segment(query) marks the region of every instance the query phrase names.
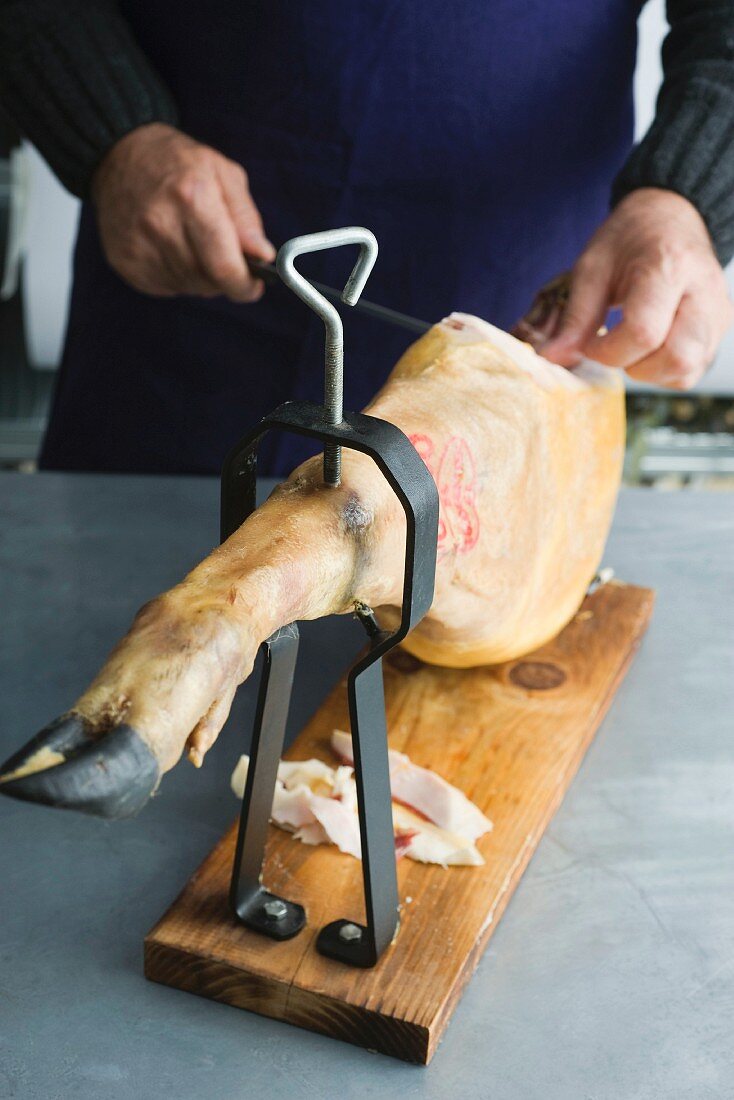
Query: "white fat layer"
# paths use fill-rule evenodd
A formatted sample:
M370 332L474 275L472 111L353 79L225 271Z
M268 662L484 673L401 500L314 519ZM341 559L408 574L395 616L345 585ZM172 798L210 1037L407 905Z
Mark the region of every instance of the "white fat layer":
M454 344L473 344L487 340L498 348L520 368L528 373L545 389L560 387L572 390L578 390L590 385L597 386L604 385L617 386L619 372L585 358L577 367L568 370L539 356L531 346L478 317L462 313L454 313L440 322L440 326Z

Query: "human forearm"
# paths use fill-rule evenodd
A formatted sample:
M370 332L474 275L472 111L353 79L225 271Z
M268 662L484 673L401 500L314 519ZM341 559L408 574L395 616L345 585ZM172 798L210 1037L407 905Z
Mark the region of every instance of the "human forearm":
M658 99L655 119L649 131L632 153L614 183L612 200L615 205L633 190L641 188L660 188L677 192L690 201L704 218L720 262L727 263L734 253L734 8L729 0L668 0L667 11L671 29L663 47L664 81Z
M63 5L56 0L0 0L0 106L27 138L35 144L65 186L76 195L87 197L94 171L109 149L123 136L141 125L155 121L176 124L178 111L170 93L137 44L113 0L71 0Z

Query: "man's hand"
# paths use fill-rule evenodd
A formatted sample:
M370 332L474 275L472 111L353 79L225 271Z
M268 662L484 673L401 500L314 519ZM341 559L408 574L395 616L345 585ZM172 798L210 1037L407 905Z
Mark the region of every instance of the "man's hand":
M566 302L559 309L557 291L541 292L532 310L518 327L518 334L532 341L543 356L564 366L573 366L584 356L609 366L624 368L632 378L676 389L689 389L703 376L734 316L723 271L716 257L704 221L691 203L673 192L650 188L630 192L596 232L571 272ZM615 306L622 310L622 320L607 333L597 334L609 310Z
M156 123L139 127L115 143L95 172L92 188L103 248L110 264L130 285L148 294L168 296L186 294L210 297L223 294L235 301L254 302L263 294L263 281L252 278L242 253L271 262L276 251L264 235L261 217L248 190L247 175L241 166L168 125Z

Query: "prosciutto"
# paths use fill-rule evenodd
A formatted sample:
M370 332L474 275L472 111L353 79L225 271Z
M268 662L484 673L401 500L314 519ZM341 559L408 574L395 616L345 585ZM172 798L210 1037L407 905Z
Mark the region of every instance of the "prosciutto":
M414 764L408 756L394 750L388 750L392 798L398 802L417 811L434 824L449 832L458 834L473 842L491 828L491 823L472 801L468 799L465 794L434 772ZM354 764L351 736L344 731L334 730L331 739L331 748L337 757L350 765Z
M443 865L481 865L484 861L475 842L492 828L492 823L464 793L433 772L414 765L407 755L390 750L390 774L397 855L421 862ZM307 844L333 844L344 853L361 859L357 791L354 777L351 736L336 729L331 736L331 747L336 759L349 762L333 768L318 759L296 762L280 761L271 815L271 821ZM243 795L250 759L244 754L237 763L231 778L232 789L240 799Z

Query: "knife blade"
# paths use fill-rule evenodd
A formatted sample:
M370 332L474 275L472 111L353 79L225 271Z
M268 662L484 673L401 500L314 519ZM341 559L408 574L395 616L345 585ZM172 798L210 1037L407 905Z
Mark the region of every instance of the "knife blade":
M422 335L431 328L431 324L361 298L350 308L381 321ZM245 256L248 266L254 275L263 279L268 286L278 281L279 276L275 265L261 260ZM341 292L336 289L309 278L311 285L330 301L343 304Z

